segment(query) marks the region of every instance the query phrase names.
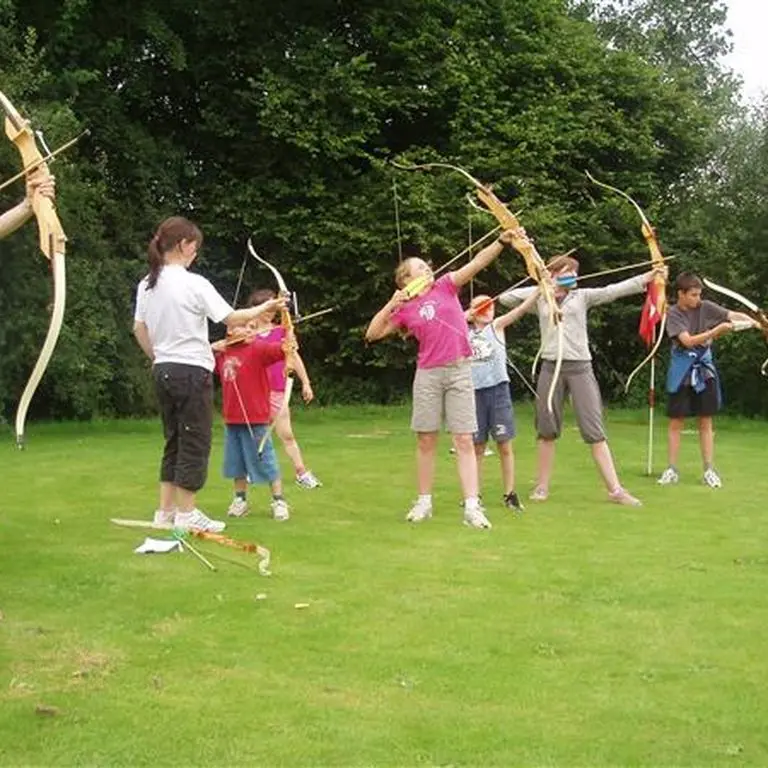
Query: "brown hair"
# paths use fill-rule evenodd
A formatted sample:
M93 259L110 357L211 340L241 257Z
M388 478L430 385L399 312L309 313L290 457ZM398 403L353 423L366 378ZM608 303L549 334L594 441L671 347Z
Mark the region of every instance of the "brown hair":
M272 289L264 288L256 289L252 291L248 299L247 306L250 307L255 307L271 299L276 298L276 294Z
M175 216L164 220L159 226L148 246L148 259L149 265L148 288L152 289L156 285L165 260L165 254L171 251L182 241L196 241L199 248L203 241L203 236L200 230L194 223L183 217Z
M698 288L702 288L703 284L700 278L695 274L691 272L682 272L677 276L675 283L676 290L679 292L686 292L692 289Z
M549 260L546 264L547 269L551 272L560 272L565 270L578 272L580 267L578 260L570 255L577 249L573 249L563 254L557 255L549 259Z

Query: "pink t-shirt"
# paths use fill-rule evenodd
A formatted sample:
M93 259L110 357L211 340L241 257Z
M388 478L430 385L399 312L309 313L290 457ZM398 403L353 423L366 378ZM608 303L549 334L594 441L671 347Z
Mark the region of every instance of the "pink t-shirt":
M419 346L417 367L422 369L439 367L472 356L468 327L462 308L457 296L458 289L449 273L437 280L427 292L403 304L392 314L391 319L395 325L408 331L417 339Z
M283 392L285 389L286 378L285 373L285 360L281 359L267 368L267 375L271 392ZM268 331L257 333L258 338L268 342L282 342L285 337L285 329L280 326L276 326Z

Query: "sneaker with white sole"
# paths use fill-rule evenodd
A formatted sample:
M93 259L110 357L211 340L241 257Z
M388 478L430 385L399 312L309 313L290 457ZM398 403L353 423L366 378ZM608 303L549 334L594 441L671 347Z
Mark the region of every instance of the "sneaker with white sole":
M272 516L275 521L286 521L290 519L290 511L289 507L284 499L272 499L271 504Z
M193 529L198 529L209 532L216 533L223 531L227 525L222 521L212 520L200 510L196 508L186 513L177 511L174 518L174 527L184 530Z
M670 485L679 483L680 478L679 474L675 468L670 466L671 467L666 468L656 482L660 485Z
M548 498L548 490L541 486L536 486L529 496L529 500L536 502L545 502Z
M307 470L296 477L296 484L305 489L312 489L322 487L322 483L318 480L311 470Z
M642 506L642 502L630 494L627 490L620 486L608 494L608 497L611 502L621 505L638 507Z
M411 522L419 522L431 518L432 514L432 505L421 500L417 500L412 507L406 516L406 521Z
M479 529L491 529L492 525L485 515L481 507L478 507L472 508L465 508L463 523L468 526Z
M242 517L248 514L249 509L247 500L240 497L235 497L232 501L227 511L227 515L231 517Z
M155 525L162 526L173 525L174 522L175 510L165 510L159 509L154 512L153 524Z
M710 468L705 471L703 478L703 482L709 487L714 489L721 488L722 484L721 479L715 470Z

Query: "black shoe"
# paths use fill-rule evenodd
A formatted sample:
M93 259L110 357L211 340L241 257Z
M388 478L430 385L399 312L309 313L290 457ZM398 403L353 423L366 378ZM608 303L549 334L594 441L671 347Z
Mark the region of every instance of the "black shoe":
M503 502L506 507L515 511L519 513L524 511L524 507L520 501L516 491L512 491L503 497Z

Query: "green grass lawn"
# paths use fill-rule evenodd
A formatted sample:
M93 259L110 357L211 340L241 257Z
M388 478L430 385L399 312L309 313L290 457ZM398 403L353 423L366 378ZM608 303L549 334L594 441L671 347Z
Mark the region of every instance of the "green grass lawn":
M285 525L270 521L265 490L251 491L252 514L228 526L231 536L265 544L273 551L273 575L268 578L224 560L213 574L188 554L137 556L132 551L148 532L113 527L109 517L150 518L155 505L160 429L157 421L31 426L27 452L17 452L7 430L3 435L0 499L0 765L353 765L357 766L562 765L768 765L768 498L767 425L724 420L717 422L717 453L725 487L716 492L701 486L696 437L686 434L681 486L662 489L644 476L644 415L609 413L610 437L625 485L646 502L642 509L610 506L577 431L570 429L560 443L551 500L516 517L501 508L497 458L490 457L485 495L492 532L462 526L458 486L447 440L441 445L434 519L415 527L402 521L414 496L414 446L405 409L314 409L296 414L297 432L309 465L326 484L314 492L286 486L294 517ZM536 467L531 412L519 412L518 487L526 499ZM210 478L199 502L210 515L221 516L229 503L230 487L220 476L221 432L218 426ZM204 552L251 564L248 556L204 542ZM663 454L664 424L656 439L659 458Z

